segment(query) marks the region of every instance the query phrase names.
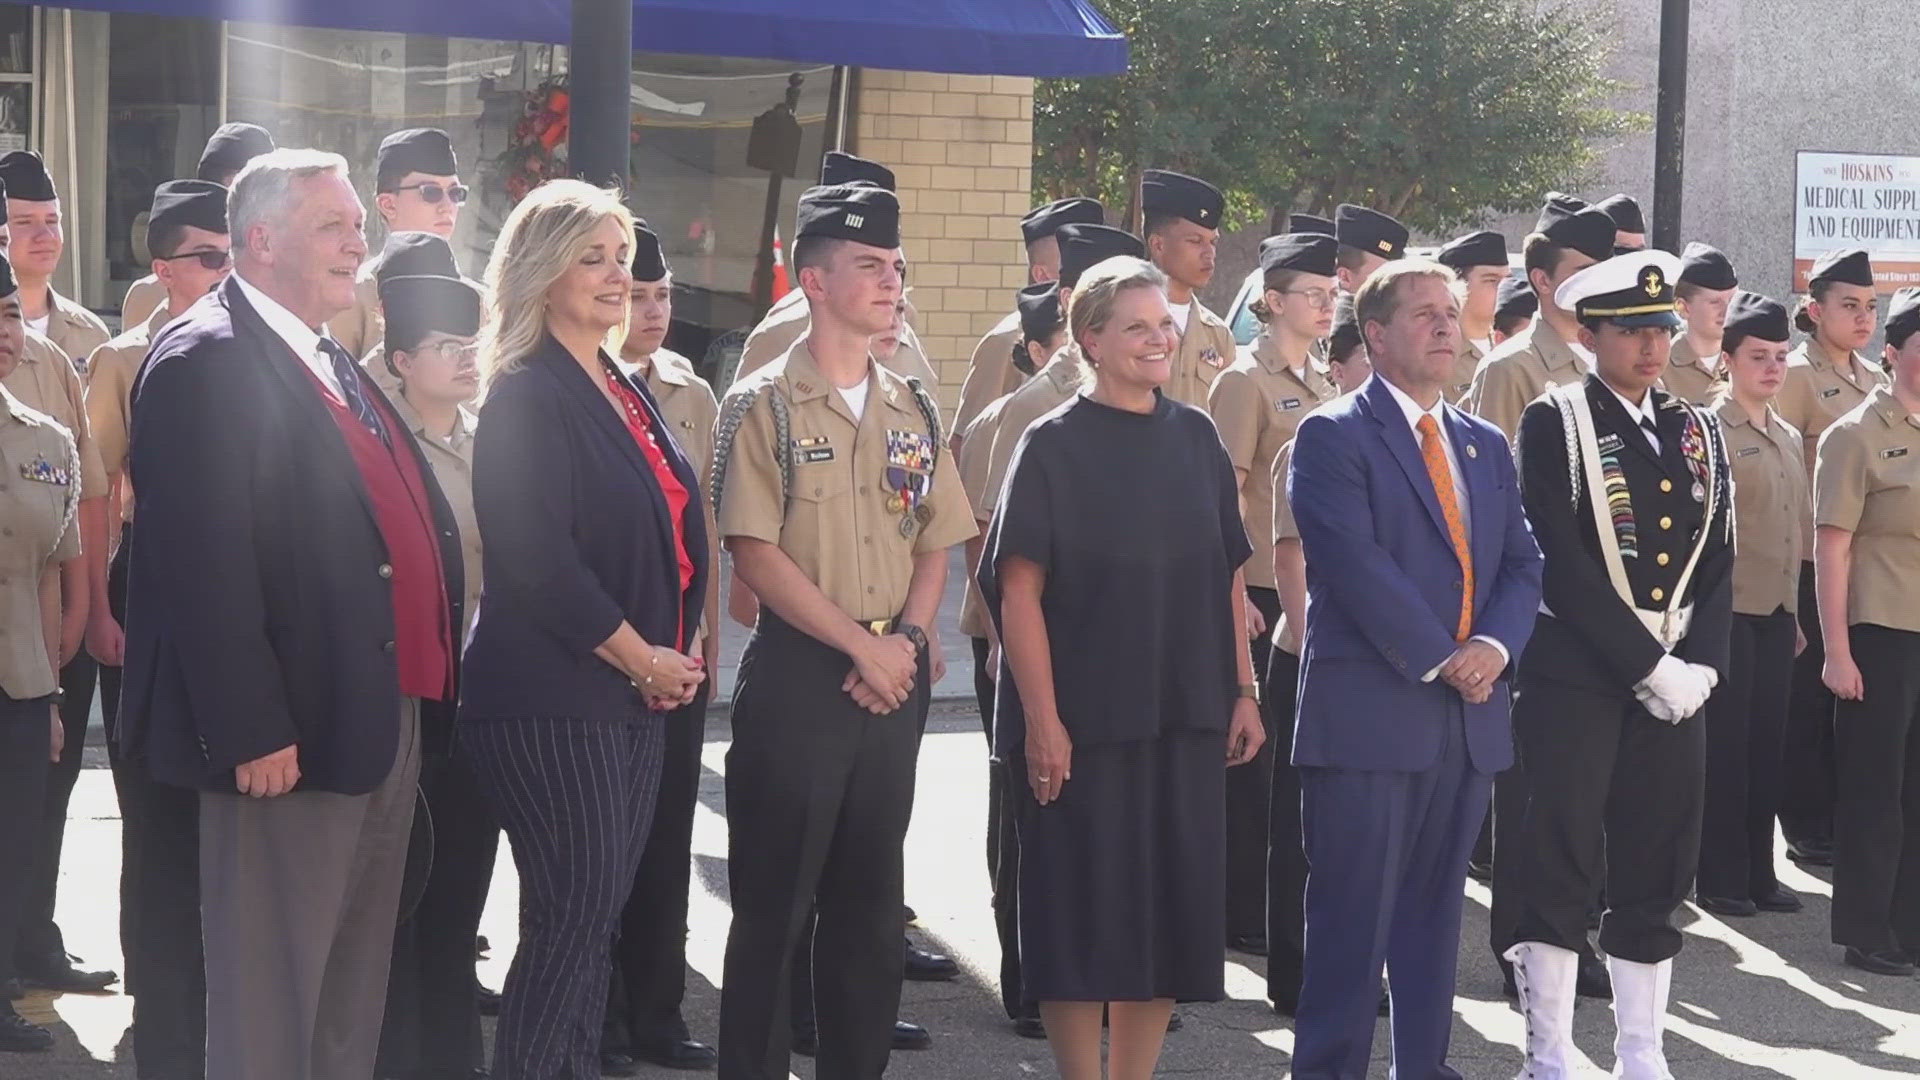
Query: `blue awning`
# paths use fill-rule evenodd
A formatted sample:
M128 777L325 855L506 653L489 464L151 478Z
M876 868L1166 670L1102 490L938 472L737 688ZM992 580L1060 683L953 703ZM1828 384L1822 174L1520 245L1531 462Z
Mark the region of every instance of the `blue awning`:
M634 46L637 51L742 57L933 72L1051 77L1114 74L1127 70L1127 42L1087 0L634 0ZM337 0L71 0L63 6L86 10L200 17L272 24L565 44L570 34L569 0Z

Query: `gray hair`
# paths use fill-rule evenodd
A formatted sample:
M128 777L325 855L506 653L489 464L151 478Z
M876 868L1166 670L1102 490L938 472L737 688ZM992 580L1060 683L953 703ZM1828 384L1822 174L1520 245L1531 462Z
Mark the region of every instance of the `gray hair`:
M237 253L247 248L250 229L257 227L270 227L285 217L291 206L293 189L297 182L327 174L349 175L349 167L345 158L335 153L303 148L283 148L255 157L236 176L231 187L228 204L229 229Z

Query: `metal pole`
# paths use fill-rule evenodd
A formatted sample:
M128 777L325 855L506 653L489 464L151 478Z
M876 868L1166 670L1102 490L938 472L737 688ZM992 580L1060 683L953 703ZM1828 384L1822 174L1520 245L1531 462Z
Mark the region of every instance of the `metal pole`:
M1691 0L1662 0L1660 46L1657 87L1652 235L1650 241L1653 247L1678 252L1682 240L1684 155L1690 10Z
M596 184L628 187L632 112L630 103L633 36L632 0L572 0L569 87L572 95L569 123L569 164L575 177Z

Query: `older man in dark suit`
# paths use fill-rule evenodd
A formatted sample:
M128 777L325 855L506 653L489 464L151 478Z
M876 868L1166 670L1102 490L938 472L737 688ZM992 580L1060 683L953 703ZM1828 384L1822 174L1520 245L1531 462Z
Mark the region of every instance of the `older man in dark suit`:
M1465 865L1487 808L1493 775L1513 761L1506 672L1531 632L1541 590L1541 558L1522 513L1512 460L1499 430L1448 405L1443 395L1461 343L1453 273L1436 263L1402 260L1380 268L1360 287L1354 303L1375 377L1303 420L1294 442L1289 494L1305 553L1309 593L1293 760L1301 772L1304 843L1310 866L1305 905L1307 936L1293 1075L1301 1080L1361 1080L1367 1076L1382 965L1388 970L1396 1076L1459 1080L1447 1063Z
M131 552L121 743L161 782L200 790L202 911L208 991L208 1080L365 1080L372 1076L420 760L421 715L455 701L455 628L461 625L461 554L454 518L419 447L384 395L322 328L352 303L354 274L366 251L363 210L337 155L283 149L255 159L236 180L229 209L236 273L159 335L135 385L130 465L141 529Z

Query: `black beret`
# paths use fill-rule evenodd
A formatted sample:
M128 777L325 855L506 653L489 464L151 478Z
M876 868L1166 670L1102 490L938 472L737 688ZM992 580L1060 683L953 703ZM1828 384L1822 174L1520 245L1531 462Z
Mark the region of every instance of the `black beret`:
M1605 212L1615 224L1618 231L1633 233L1646 233L1646 229L1641 209L1636 200L1623 193L1614 195L1596 204L1597 208Z
M387 355L416 347L428 335L436 332L461 337L475 337L481 324L481 294L474 285L458 278L435 275L401 275L382 279L377 287L385 323L385 346Z
M852 183L810 188L800 197L796 218L796 238L814 236L848 240L880 248L893 249L900 246L898 199L890 189L866 184Z
M671 269L666 259L658 236L642 218L635 221L635 240L631 264L631 269L634 280L642 282L653 282L663 280Z
M1781 303L1763 295L1742 290L1736 293L1729 305L1722 333L1722 342L1735 342L1742 338L1752 337L1771 342L1787 342L1791 336L1790 318L1787 308Z
M1890 300L1885 330L1885 341L1895 349L1903 349L1908 339L1916 330L1920 330L1920 288L1906 287L1897 291Z
M269 132L257 125L245 123L227 123L218 128L208 140L198 163L197 174L198 179L219 182L229 179L243 169L253 158L276 149L275 141Z
M1106 259L1117 256L1146 257L1145 245L1141 239L1120 229L1104 225L1076 224L1062 227L1057 234L1061 249L1060 285L1071 290L1088 269Z
M445 239L433 233L414 231L397 231L388 236L379 257L379 264L375 273L376 282L395 277L428 276L459 278L460 274L451 247Z
M1061 325L1063 320L1059 302L1059 292L1054 282L1046 282L1028 286L1018 294L1017 305L1023 337L1027 340L1045 342Z
M1869 255L1866 250L1857 248L1831 251L1821 256L1814 264L1809 274L1809 286L1825 281L1873 288L1875 284ZM4 172L4 161L0 159L0 172Z
M1480 231L1456 239L1441 247L1437 254L1437 261L1460 274L1475 267L1488 266L1506 268L1510 265L1505 238L1502 234L1491 231Z
M1409 230L1393 217L1369 208L1343 203L1336 208L1335 221L1335 235L1340 245L1362 251L1390 260L1403 258L1409 237Z
M1328 339L1328 356L1330 360L1344 357L1350 350L1358 346L1363 339L1357 316L1357 309L1352 294L1340 294L1335 304L1333 320Z
M181 226L186 226L223 234L228 232L227 213L228 190L215 182L200 180L175 180L161 184L156 188L151 205L147 228L150 236L160 230Z
M1205 181L1183 174L1162 170L1148 170L1143 173L1141 184L1142 211L1148 215L1166 215L1184 219L1207 228L1219 228L1225 205L1224 195L1217 187Z
M876 162L838 151L829 151L824 155L821 168L820 187L844 185L859 182L866 182L890 192L895 191L897 186L894 173L888 168Z
M1604 261L1614 256L1614 236L1618 228L1613 219L1596 207L1583 206L1576 210L1568 203L1557 203L1550 198L1536 223L1536 231L1558 246L1579 251L1597 261Z
M1738 288L1738 279L1729 258L1715 247L1699 242L1692 242L1687 245L1682 254L1682 268L1680 283L1713 290L1726 290Z
M1335 274L1338 244L1332 237L1315 234L1288 234L1268 238L1260 244L1260 266L1263 272L1286 270L1330 277Z
M1088 198L1066 198L1036 207L1021 219L1021 228L1024 242L1031 244L1038 240L1051 237L1058 228L1067 224L1105 224L1104 208L1098 201Z
M0 183L4 185L8 197L16 200L42 202L55 200L58 196L53 183L38 152L27 150L17 150L0 157Z
M1547 193L1533 231L1537 233L1545 234L1554 223L1577 214L1590 208L1590 204L1578 197L1555 191Z
M455 153L449 135L440 129L418 128L395 132L385 137L379 145L376 161L376 191L391 191L408 173L420 173L432 176L451 176L458 172Z
M17 282L13 272L10 260L4 252L0 252L0 300L17 294L18 289Z
M1538 311L1538 297L1524 278L1510 277L1502 282L1497 297L1495 315L1497 319L1516 318L1532 318Z
M1288 215L1287 232L1291 234L1310 234L1330 236L1336 236L1334 221L1316 215L1301 213L1292 213Z

